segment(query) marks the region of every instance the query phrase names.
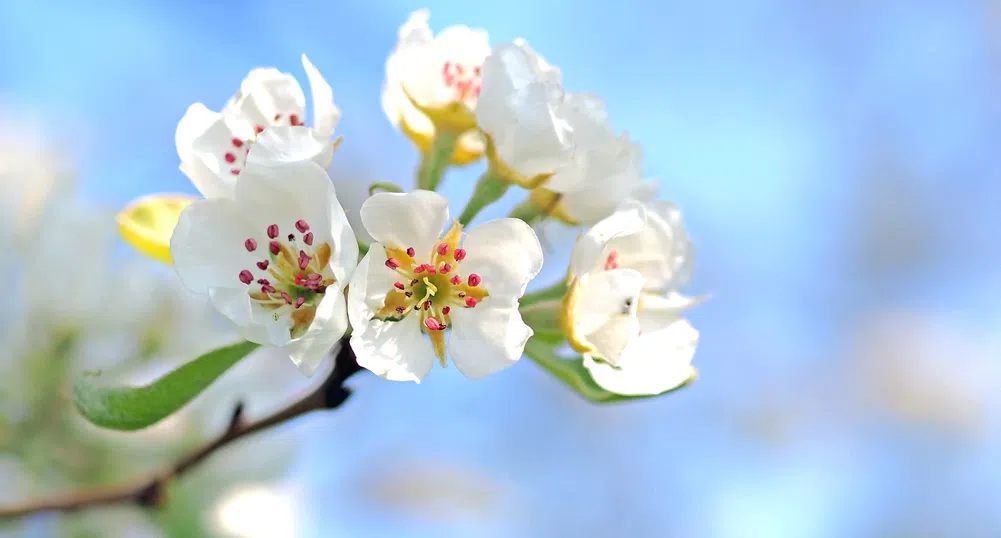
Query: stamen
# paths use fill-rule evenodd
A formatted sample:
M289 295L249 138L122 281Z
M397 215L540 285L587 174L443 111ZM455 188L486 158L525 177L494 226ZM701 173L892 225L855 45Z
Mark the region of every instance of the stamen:
M296 229L301 233L303 233L307 232L310 228L308 224L305 220L299 219L295 224Z
M465 298L465 305L470 308L472 308L476 306L477 302L475 298L470 296Z
M447 254L449 250L449 246L445 243L441 243L437 248L437 250L438 254L443 256Z
M236 161L236 157L233 153L229 152L226 152L224 156L226 162L231 164L235 162Z
M450 312L450 307L448 306L446 306L442 308L441 313L444 315L448 315Z
M287 240L290 242L294 242L295 238L294 234L290 233L289 235L288 233Z
M262 292L270 294L272 293L276 293L277 289L271 285L269 284L263 284L261 288Z
M436 268L432 265L426 265L424 266L429 274L436 274L437 272Z
M394 309L397 310L395 311L402 314L406 309L406 308L402 306L398 306Z
M277 224L272 224L267 227L267 234L270 239L276 239L279 234L279 228Z
M262 278L257 280L257 283L263 285L269 285L270 283L271 282L267 279Z
M281 297L285 300L286 304L292 304L292 302L291 298L288 293L284 292L281 292Z
M251 239L253 238L248 238L245 242L245 247L248 252L252 252L255 251L258 245L256 241L257 240Z
M242 139L234 137L231 142L234 147L239 149L243 146L244 142Z
M261 270L267 270L269 265L269 260L264 260L256 263L257 267Z
M406 290L405 295L407 298L411 298L413 295L413 293L409 291L407 291Z
M461 277L457 274L451 278L449 282L454 285L459 285L461 282Z
M264 131L264 127L260 125L256 125L255 128L256 133L259 134Z
M239 274L239 278L242 283L249 285L253 282L253 277L252 273L248 270L242 270Z
M412 258L415 256L415 249L412 247L408 247L406 251L408 256Z
M416 285L419 281L418 279L413 279L410 284L412 286Z
M269 245L269 249L272 255L278 255L280 251L280 246L278 242L276 241L271 241Z
M456 261L460 261L464 259L466 256L466 251L463 249L459 248L454 251L453 256Z
M447 327L434 318L428 318L424 320L424 324L429 330L436 331L444 330Z
M446 274L451 270L451 266L447 263L443 263L440 268L439 272L442 274Z
M428 311L431 305L431 301L430 300L423 302L423 310Z
M301 126L304 124L303 123L299 117L295 114L291 114L290 117L290 124L293 126Z
M604 270L610 270L618 268L617 255L617 251L613 251L609 253L604 266Z
M299 252L298 264L300 269L305 270L312 258L306 254L302 249Z
M386 260L385 265L389 268L394 270L400 267L400 261L394 258L390 258Z
M422 264L414 268L413 272L416 273L422 273L426 270L427 266L426 264Z
M405 286L400 282L395 282L394 285L394 287L400 290L404 290L405 288Z
M311 246L313 243L313 239L314 237L312 232L306 233L303 239L304 243L305 241L305 244Z
M477 274L473 273L474 274L470 274L467 280L467 284L472 287L478 286L481 282L481 278Z
M305 302L305 298L301 297L300 297L296 300L295 304L295 308L297 309L301 307Z

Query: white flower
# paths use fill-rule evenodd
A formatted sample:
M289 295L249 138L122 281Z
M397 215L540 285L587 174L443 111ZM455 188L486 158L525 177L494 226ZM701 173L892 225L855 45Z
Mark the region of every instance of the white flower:
M436 131L435 123L429 115L434 116L436 120L457 124L459 132L474 128L472 112L476 107L481 87L481 72L483 61L490 53L489 37L486 31L465 26L450 26L434 37L428 25L429 10L420 10L412 13L400 29L397 45L387 60L382 102L385 113L394 126L399 126L424 152L429 150ZM465 164L476 160L483 154L484 145L477 133L470 131L460 136L452 160L455 164Z
M524 184L539 176L549 176L572 161L574 149L570 116L578 111L562 89L560 69L552 67L521 39L514 42L497 46L484 63L482 90L476 110L477 125L489 136L491 158L497 158L519 177L509 179Z
M270 156L283 150L271 143L297 144L296 137L309 135L300 130L286 127L289 131L274 139L261 139L252 149L234 190L234 197L198 200L183 211L171 240L171 252L178 275L190 290L209 294L218 310L237 325L243 337L253 342L283 348L302 371L310 376L347 328L342 290L357 262L358 245L327 173L313 161L270 161Z
M180 167L205 197L231 196L236 178L245 165L247 153L256 137L273 135L260 133L273 126L304 126L305 95L300 85L291 74L281 72L274 68L258 68L251 71L243 81L239 92L229 100L221 113L212 111L201 103L192 104L177 126L176 144L181 163ZM329 166L333 151L332 136L341 114L334 103L331 87L303 54L302 61L308 78L313 100L313 126L309 130L311 137L299 137L297 146L282 146L283 156L289 160L314 159L323 169Z
M661 393L681 385L695 374L691 364L699 334L681 315L682 311L700 301L681 296L674 291L687 280L694 256L678 210L668 202L655 202L645 205L630 200L612 215L598 223L582 236L574 248L570 267L571 285L564 304L563 322L571 347L584 354L584 364L598 384L612 392L632 395Z
M572 165L559 171L544 187L548 190L560 193L560 209L567 220L582 224L593 224L612 214L616 208L628 199L650 201L657 195L657 183L643 179L641 166L642 152L640 146L631 142L627 133L597 146L578 152ZM560 176L565 174L573 179L566 181Z
M348 308L353 331L351 343L360 365L389 380L419 382L431 369L436 358L445 366L445 329L452 330L447 349L459 371L471 379L481 378L517 362L532 331L522 320L517 304L529 281L542 269L542 249L532 229L521 220L506 218L486 222L464 236L457 221L442 238L441 233L449 221L447 200L437 193L419 190L408 194L378 193L366 201L360 211L362 222L375 241L359 265L349 287Z

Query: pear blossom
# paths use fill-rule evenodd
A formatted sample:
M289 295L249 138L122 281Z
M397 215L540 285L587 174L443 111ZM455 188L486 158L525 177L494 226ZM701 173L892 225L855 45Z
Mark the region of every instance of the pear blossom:
M446 331L450 332L447 350L460 373L475 380L507 367L519 359L533 330L521 320L518 301L528 284L541 270L543 259L541 247L533 230L521 220L508 218L492 220L473 229L463 238L463 229L457 221L441 236L449 220L447 200L435 192L419 190L407 194L379 193L366 200L359 213L364 226L375 241L359 265L349 287L348 308L352 329L351 343L359 364L387 380L419 382L429 373L435 361L446 364Z
M588 230L573 248L570 270L570 288L564 301L563 324L571 346L583 354L584 365L598 384L611 392L632 395L653 395L672 389L692 378L695 369L691 366L699 334L680 314L700 300L687 298L674 291L687 280L693 259L693 251L679 213L669 202L642 203L627 200L617 211Z
M513 173L508 181L525 184L535 178L551 176L555 171L567 165L573 159L574 145L570 116L577 112L571 98L563 91L561 70L550 65L521 39L495 47L484 63L482 88L476 110L477 125L488 138L488 151Z
M282 136L260 140L252 147L231 198L210 198L194 202L183 211L171 239L170 250L179 278L190 290L209 295L218 310L237 325L242 337L253 342L283 348L302 371L310 376L347 329L343 290L357 262L359 248L328 174L312 160L282 161L271 158L285 150L283 144L294 145L310 134L288 126Z
M205 197L231 196L236 179L246 164L247 155L252 143L261 136L274 136L273 133L262 134L268 128L278 126L305 127L304 121L305 95L300 85L292 75L273 68L256 68L251 71L241 84L240 91L228 101L221 112L212 111L200 102L191 105L177 126L175 140L181 163L180 168ZM324 169L328 167L332 158L334 129L340 118L340 112L334 103L332 89L314 65L302 54L302 62L309 82L313 103L313 126L307 129L312 136L298 138L295 146L282 146L282 154L274 156L290 160L313 159Z
M487 137L487 152L495 171L507 181L531 188L544 187L533 192L533 202L548 213L575 224L593 224L612 213L627 198L649 199L656 195L656 184L642 180L641 164L642 153L638 145L631 142L627 133L617 137L610 124L604 102L598 97L588 93L563 91L561 71L547 62L521 38L511 43L499 45L484 62L482 89L476 110L477 124Z
M483 140L472 129L475 125L472 115L480 93L483 60L490 54L489 36L485 30L460 25L447 27L435 37L428 25L429 10L424 9L412 12L407 21L400 27L398 41L386 64L386 74L382 97L383 109L393 125L399 127L422 151L429 152L437 129L445 123L459 135L452 158L455 164L466 164L479 159L484 150Z

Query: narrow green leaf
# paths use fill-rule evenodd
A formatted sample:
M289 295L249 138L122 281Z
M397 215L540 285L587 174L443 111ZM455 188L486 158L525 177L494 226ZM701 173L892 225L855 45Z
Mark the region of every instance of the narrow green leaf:
M75 406L86 419L98 426L121 431L132 431L149 427L177 411L199 394L227 370L259 346L250 342L241 342L211 351L180 367L150 384L139 387L107 387L100 384L100 372L86 372L74 382L73 390Z
M656 395L634 396L622 395L610 392L597 385L583 364L583 358L579 356L565 358L558 355L556 351L556 347L552 341L535 337L529 340L524 353L534 362L587 400L596 403L611 403L629 400L643 399L660 396L676 391L690 384L692 379L669 391Z

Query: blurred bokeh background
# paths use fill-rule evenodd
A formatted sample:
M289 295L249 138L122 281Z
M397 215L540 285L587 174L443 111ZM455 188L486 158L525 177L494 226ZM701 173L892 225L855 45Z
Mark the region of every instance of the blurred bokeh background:
M371 181L411 182L418 152L384 118L379 99L386 56L410 10L429 6L434 30L456 23L487 28L495 44L522 36L563 71L568 88L594 91L606 99L614 123L644 145L646 172L662 181L661 195L680 205L700 254L690 292L713 294L689 316L701 333L698 383L669 397L604 407L587 404L527 361L482 381L468 382L453 369L436 369L422 385L394 384L363 374L351 380L357 392L341 410L296 421L233 446L182 480L167 510L154 516L130 507L95 510L71 517L43 514L0 528L1 536L441 537L970 538L1001 536L1001 437L998 357L1001 353L1001 248L1001 163L994 148L1001 130L1001 2L983 0L851 0L639 1L371 2L63 2L0 0L0 268L5 300L0 313L0 503L127 477L152 469L221 427L238 398L263 414L308 385L284 358L257 352L176 418L138 435L103 433L74 417L66 392L73 371L100 366L147 379L233 336L213 324L204 304L178 287L169 269L141 259L114 236L113 213L134 198L154 191L196 192L178 169L173 130L187 106L198 100L217 110L253 66L275 66L304 79L298 56L305 51L331 84L344 115L337 132L345 137L330 173L354 209ZM549 223L542 231L550 252L539 287L560 276L574 232ZM476 166L447 176L444 190L459 211L479 170ZM483 216L500 216L520 199L511 193Z

